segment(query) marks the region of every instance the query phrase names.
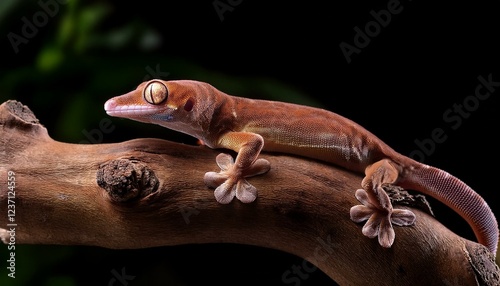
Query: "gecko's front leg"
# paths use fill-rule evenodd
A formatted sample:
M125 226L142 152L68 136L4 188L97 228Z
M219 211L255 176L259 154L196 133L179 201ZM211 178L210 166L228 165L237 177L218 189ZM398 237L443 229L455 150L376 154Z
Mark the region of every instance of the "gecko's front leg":
M378 240L380 245L387 248L391 247L394 241L395 235L392 224L400 226L406 226L414 224L416 218L414 213L408 210L400 209L394 209L387 194L382 187L385 184L391 184L395 183L398 177L399 173L395 166L392 165L390 160L385 159L377 162L367 167L365 171L366 175L362 182L363 189L357 189L355 196L363 205L357 205L351 208L350 213L351 219L356 222L360 222L367 221L362 229L362 233L366 236L372 238L378 236Z
M257 198L257 189L246 180L246 178L266 173L270 168L270 163L264 159L257 159L263 146L264 142L263 138L258 134L246 132L230 132L225 134L219 139L218 146L236 151L238 154L235 161L229 154L219 154L216 159L217 164L221 169L220 173L212 172L206 172L204 179L206 184L210 187L215 188L214 195L217 201L222 204L227 204L231 202L235 196L243 203L251 203Z

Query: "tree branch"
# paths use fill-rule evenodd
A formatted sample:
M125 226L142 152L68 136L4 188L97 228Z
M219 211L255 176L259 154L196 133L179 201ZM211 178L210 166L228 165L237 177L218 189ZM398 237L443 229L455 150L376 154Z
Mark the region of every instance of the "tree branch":
M281 250L301 257L313 263L339 284L365 284L375 281L381 285L403 284L498 285L500 274L493 258L483 246L457 236L425 212L413 209L417 216L417 224L412 227L396 227L396 241L391 249L379 247L377 240L364 237L361 233L362 225L351 222L348 209L358 203L353 194L360 185L360 176L332 166L311 160L276 154L261 154L273 165L270 173L249 179L259 191L259 198L253 204L245 204L235 201L228 205L218 205L213 196L213 191L203 184L204 172L217 170L214 157L220 152L203 147L189 146L156 139L139 139L113 144L78 145L54 141L28 108L15 101L7 101L0 106L0 203L3 207L15 200L15 243L30 244L87 245L118 249L142 248L193 243L234 243L254 245ZM5 243L9 242L8 216L6 211L0 217L0 225L7 228L0 230L0 236ZM9 172L15 179L15 197L7 190Z

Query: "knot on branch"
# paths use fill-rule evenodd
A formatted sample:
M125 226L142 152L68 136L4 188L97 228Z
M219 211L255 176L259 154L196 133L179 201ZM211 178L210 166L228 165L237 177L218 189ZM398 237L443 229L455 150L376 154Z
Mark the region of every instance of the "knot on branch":
M159 180L153 171L144 164L138 161L129 159L117 159L101 165L98 170L96 175L97 179L97 184L106 191L111 199L116 202L125 202L139 199L157 191L159 184Z
M25 105L15 100L9 100L0 105L0 108L2 115L0 115L0 125L4 125L10 128L16 128L23 131L32 131L30 130L38 131L41 127L39 121L31 110Z
M32 111L25 105L17 101L13 100L9 100L5 103L8 111L12 114L16 116L23 121L27 123L34 124L39 124L39 122Z
M494 256L489 252L487 248L481 245L477 244L471 244L467 243L466 246L469 261L475 273L478 280L478 285L500 285L499 266L495 262Z

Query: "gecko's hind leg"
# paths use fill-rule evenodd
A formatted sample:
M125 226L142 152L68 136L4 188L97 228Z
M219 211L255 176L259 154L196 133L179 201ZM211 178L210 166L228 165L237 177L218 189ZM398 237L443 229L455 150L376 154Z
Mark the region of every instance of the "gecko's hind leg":
M270 168L270 163L264 159L257 159L250 167L243 171L241 169L237 168L232 157L227 154L222 153L217 156L216 161L221 170L219 173L213 172L206 172L204 179L205 183L210 187L215 188L214 195L217 201L222 204L227 204L231 202L235 196L239 200L244 203L251 203L257 198L257 189L246 180L246 178L266 173Z
M392 224L400 226L406 226L414 224L415 218L414 213L408 210L400 209L393 209L389 197L382 187L383 184L391 184L397 181L398 173L397 169L393 166L389 160L382 160L373 164L366 169L366 176L363 180L362 185L364 189L360 189L356 191L356 198L363 204L354 206L350 209L350 215L352 220L357 223L367 221L362 229L362 233L366 236L372 238L378 236L378 240L380 245L387 248L391 247L395 239L395 235Z

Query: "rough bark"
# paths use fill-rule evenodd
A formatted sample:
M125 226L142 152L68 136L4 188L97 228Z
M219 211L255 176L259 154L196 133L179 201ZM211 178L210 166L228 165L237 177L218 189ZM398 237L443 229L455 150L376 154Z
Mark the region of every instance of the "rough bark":
M189 146L158 139L139 139L113 144L68 144L51 139L46 130L27 107L15 101L7 101L0 106L0 203L2 211L0 218L0 238L7 243L10 237L8 223L15 223L16 244L90 245L118 249L140 248L197 243L236 243L254 245L281 250L301 257L311 262L341 285L429 285L499 285L499 269L485 247L456 235L427 213L416 209L417 221L413 227L396 227L396 242L389 250L380 247L376 239L369 239L361 234L362 225L351 222L348 209L357 203L353 193L360 185L362 176L313 160L277 154L262 154L273 166L267 174L248 179L259 191L259 198L253 204L244 204L234 201L228 205L220 205L214 199L212 191L203 184L204 172L217 170L214 157L220 152L201 146ZM15 221L8 221L6 204L15 204ZM7 187L9 174L15 177L15 198Z

